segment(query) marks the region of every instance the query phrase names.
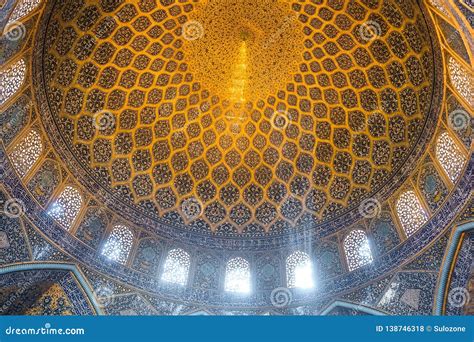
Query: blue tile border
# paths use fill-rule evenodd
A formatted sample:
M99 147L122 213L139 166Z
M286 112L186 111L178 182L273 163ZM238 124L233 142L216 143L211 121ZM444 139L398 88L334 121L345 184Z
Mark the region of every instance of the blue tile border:
M440 280L437 293L435 300L435 306L434 315L443 315L443 310L445 295L449 279L448 279L453 262L457 262L455 261L454 256L457 250L460 241L463 234L470 231L474 231L474 222L468 222L457 227L453 233L450 243L446 252L445 260L444 260L441 271Z

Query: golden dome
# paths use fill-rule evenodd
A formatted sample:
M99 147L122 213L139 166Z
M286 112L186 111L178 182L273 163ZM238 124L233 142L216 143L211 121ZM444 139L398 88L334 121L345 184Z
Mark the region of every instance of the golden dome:
M309 2L266 0L218 0L193 3L168 1L155 2L73 2L77 8L55 7L45 31L47 39L44 56L45 89L54 119L74 156L84 162L84 171L120 200L145 210L145 214L173 223L198 224L214 230L227 223L241 231L249 224L257 224L268 232L275 224L297 226L303 219L321 222L356 206L363 200L396 183L392 178L406 163L424 130L435 85L432 81L434 56L426 25L419 9L408 1L351 1L333 0Z

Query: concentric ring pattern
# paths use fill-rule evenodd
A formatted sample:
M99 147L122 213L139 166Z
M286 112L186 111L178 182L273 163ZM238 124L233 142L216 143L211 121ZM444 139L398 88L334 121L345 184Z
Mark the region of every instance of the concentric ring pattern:
M404 164L421 135L428 119L433 88L433 49L423 14L414 0L350 0L278 1L274 0L150 1L67 1L66 6L55 5L47 27L43 70L49 107L73 154L82 161L83 168L113 195L131 206L144 207L148 215L175 224L185 224L212 231L224 229L241 232L249 226L267 231L285 226L297 226L303 221L324 222L348 210L385 187Z

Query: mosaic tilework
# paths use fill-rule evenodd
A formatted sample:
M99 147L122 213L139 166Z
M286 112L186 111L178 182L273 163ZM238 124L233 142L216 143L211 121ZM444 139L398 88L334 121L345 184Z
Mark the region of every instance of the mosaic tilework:
M89 246L95 249L98 249L102 238L107 228L109 221L106 211L99 207L89 207L86 212L81 221L78 227L76 232L76 236Z
M429 207L432 211L438 209L446 198L449 192L448 188L439 174L438 171L432 163L427 163L421 168L418 180L418 186L427 203Z
M328 277L335 276L343 273L344 269L342 265L341 257L338 245L335 243L329 242L322 242L315 247L314 259L315 261L315 267Z
M29 96L29 92L27 92L21 96L6 110L2 114L0 121L0 136L6 146L8 146L12 141L28 123L30 118L31 106L31 100Z
M36 228L29 223L25 223L25 227L27 232L28 240L31 247L32 259L38 261L71 261L71 258L55 247L36 231Z
M109 10L116 18L85 2L59 8L50 5L52 20L46 30L45 55L37 57L46 63L38 65L45 76L49 105L54 115L61 113L61 118L44 117L52 140L60 135L68 137L74 155L87 164L70 167L92 189L92 182L99 181L109 189L98 194L110 198L111 194L136 206L118 212L133 215L133 222L147 220L180 226L185 222L207 230L218 231L226 224L233 225L240 234L247 225L277 233L282 225L305 227L347 211L373 190L384 187L389 194L421 150L423 144L420 139L415 150L412 144L421 136L424 141L432 127L421 123L429 116L437 116L430 109L427 100L431 93L440 91L440 83L432 78L439 66L436 51L428 39L429 31L421 11L410 0L402 5L389 1L379 5L356 2L345 9L336 4L318 19L313 5L294 3L282 12L294 13L296 20L291 22L289 39L297 38L297 32L314 32L314 41L303 43L303 60L294 73L294 79L273 95L236 108L226 104L226 96L207 89L206 80L199 77L200 66L193 66L185 56L200 52L186 50L186 43L177 33L186 20L196 15L204 21L220 4L200 9L198 4L164 5L146 12L132 4L114 4ZM351 26L359 27L366 19L376 21L381 29L381 36L372 42L366 42ZM114 124L99 133L94 129L93 116L104 110L110 113ZM181 204L191 198L200 201L199 219L187 217ZM282 130L272 128L272 113L279 111L289 112L288 127ZM241 131L235 132L226 115L232 118L245 113ZM245 5L255 7L250 16L265 15L256 2ZM164 35L163 44L152 43L153 34ZM251 37L250 28L243 27L240 37ZM399 110L388 122L381 113L394 113ZM395 181L385 184L396 170ZM58 151L68 160L69 151ZM312 52L313 44L324 46ZM373 88L381 92L380 101ZM337 64L345 71L336 72ZM159 88L151 88L153 81ZM77 108L84 108L77 116Z
M79 286L69 271L51 270L36 270L32 271L22 271L9 273L0 277L0 285L2 289L8 289L0 294L0 302L3 304L0 307L0 313L9 315L14 314L49 315L91 315L94 313Z
M16 4L16 0L6 0L2 5L2 13L0 13L0 28L2 31L3 32L4 27L7 23L8 21L8 17Z
M29 261L31 257L28 248L25 232L21 225L21 220L18 218L13 218L9 217L2 212L0 214L0 264L6 264L24 261ZM5 193L0 192L0 207L3 208L6 198Z
M275 253L271 255L262 253L261 255L256 254L256 267L254 272L256 280L257 289L271 289L275 288L275 284L279 284L281 281L283 272L280 260L284 259L280 255Z
M41 296L37 300L33 307L27 310L24 314L27 315L36 315L47 316L51 315L58 316L65 316L73 314L73 309L72 305L68 299L62 288L59 284L52 284L49 288L42 292Z
M144 297L148 302L152 304L155 310L161 315L180 315L197 309L198 308L189 303L176 302L168 300L163 298L153 297L146 295Z
M219 288L221 277L222 272L221 263L218 256L208 253L199 253L196 257L196 269L194 278L194 282L195 286L202 288L208 289L212 289L216 290Z
M179 289L175 286L166 286L155 277L151 278L146 274L141 274L117 265L112 265L99 258L92 253L76 240L71 238L67 233L52 220L42 215L41 210L35 211L30 211L31 205L31 199L22 195L22 188L17 186L18 182L14 182L15 174L10 172L7 167L5 174L13 181L4 183L9 186L15 185L8 190L14 192L16 197L23 200L28 211L28 216L38 224L40 229L48 235L53 234L55 241L60 241L62 247L75 254L81 261L98 270L107 274L120 281L140 287L155 294L158 288L160 293L177 302L210 303L229 306L237 308L251 301L255 306L271 306L268 290L257 290L248 296L245 301L228 294L224 294L219 291L208 289L201 289L194 287L194 279L191 274L190 287ZM314 293L295 293L294 306L298 307L299 303L317 300L321 296L332 296L340 291L346 291L355 286L365 284L367 280L389 271L399 263L416 254L420 241L429 242L438 231L444 227L444 222L451 220L456 213L457 209L452 210L465 201L463 191L455 192L446 202L447 207L437 213L432 218L416 235L416 239L411 239L379 258L375 259L372 265L336 278L318 278L318 291ZM461 178L460 189L469 189L463 185L465 178ZM251 269L255 269L254 257L252 258ZM221 256L222 260L228 260L228 256ZM39 213L41 220L36 219ZM193 255L192 262L196 259Z
M91 285L92 290L97 293L103 292L107 295L127 294L133 291L130 288L112 280L102 275L95 272L84 266L80 269L85 275Z
M470 58L465 46L461 35L454 27L444 20L438 19L437 21L442 32L444 36L446 42L452 50L456 52L458 56L462 58L466 63L470 64Z
M400 272L394 277L379 302L377 307L396 315L430 315L432 311L432 306L437 277L436 273L421 272L417 273L404 273Z
M141 296L134 294L114 297L107 304L104 309L107 314L112 315L124 315L129 316L138 315L142 316L151 315L156 315L159 313L152 307L151 303L146 302Z
M2 34L0 38L0 46L2 46L2 53L0 56L0 65L5 65L8 60L32 44L32 33L37 17L35 17L30 19L23 23L23 27L14 25L10 26L10 29L15 30L11 35L6 34ZM14 39L10 39L13 35Z
M372 219L370 223L370 229L372 238L371 245L376 255L380 255L385 253L389 251L395 247L400 243L400 237L395 224L394 220L389 212L385 211L381 211L378 217Z
M159 268L160 264L160 260L162 256L163 252L163 248L162 244L158 241L152 238L144 238L140 240L137 249L133 262L133 267L138 270L149 274L158 275Z
M77 235L82 241L89 243L87 247L71 238L44 215L39 207L33 205L31 199L26 199L28 211L37 227L59 244L59 248L67 251L92 268L130 285L157 294L152 298L142 294L126 296L134 299L125 300L112 311L126 315L127 307L134 308L140 303L155 303L151 306L160 307L162 311L172 314L180 314L193 307L183 305L182 301L197 303L196 308L200 307L199 303L213 303L230 309L217 309L213 312L227 313L264 314L265 310L241 310L237 308L250 304L260 306L270 306L269 293L274 284L284 284L284 269L276 264L282 260L275 260L273 251L266 253L253 253L258 250L276 246L263 239L266 234L262 225L250 224L242 232L236 227L237 223L247 222L249 216L247 214L248 201L255 200L245 197L246 193L241 191L239 195L243 196L245 203L232 204L228 206L234 210L227 210L232 224L218 226L221 237L247 237L247 241L234 239L221 240L219 248L228 248L250 250L251 270L260 272L255 280L257 292L249 297L248 301L239 301L218 291L222 284L222 266L227 257L219 252L213 253L212 257L197 261L200 253L193 252L189 287L177 290L174 286L163 286L158 280L153 278L160 261L149 252L148 246L139 248L132 261L137 272L124 267L117 267L100 259L93 261L96 255L90 247L97 248L101 234L87 228ZM377 275L389 273L396 266L413 255L435 237L446 225L453 216L449 211L459 207L455 201L463 202L466 196L462 194L462 187L467 185L465 181L461 184L459 193L455 194L451 200L447 200L446 207L439 216L446 216L441 219L437 217L415 237L416 243L411 240L404 245L398 246L399 242L392 231L387 239L382 232L378 242L380 251L389 252L372 266L349 275L341 264L337 241L328 242L330 253L324 253L323 259L329 262L331 269L327 268L328 278L323 272L321 292L313 293L307 295L295 294L295 307L286 310L294 314L311 314L318 311L311 305L299 306L303 303L313 302L322 296L332 296L343 289L346 293L351 286L360 286L367 283L367 279L372 279ZM33 231L37 228L27 227L32 237L36 258L40 260L68 260L65 256ZM281 200L283 205L290 203L277 212L286 218L297 217L297 225L314 227L314 216L295 213L295 203L297 208L298 201L291 201ZM182 234L181 239L189 239L207 247L212 239L203 238L194 232L210 231L213 225L205 220L191 226L197 230L189 230ZM128 195L142 197L146 197L149 182L146 177L133 177L133 185ZM419 297L418 289L409 289L400 294L402 307L393 311L403 311L407 305L411 308ZM297 192L305 188L305 178L298 178L297 182L285 184L287 194L300 198ZM21 187L14 193L19 194L24 190L12 174L9 168L1 169L2 181L5 173L9 188ZM317 237L333 232L340 226L349 227L339 221L325 227L314 229ZM94 281L99 286L106 284L119 292L127 293L133 290L109 279L102 282ZM164 217L170 222L185 223L179 210L169 210ZM291 224L285 221L279 221L278 227L284 227L272 231L276 235L281 233L291 232ZM286 245L280 256L286 255L291 251L285 247L298 245L297 239L282 239L281 245ZM411 266L416 269L423 267L435 269L436 264L424 256L425 263L418 264L419 259ZM311 193L311 201L306 201L303 205L314 205L315 209L319 208L318 193ZM323 212L328 215L341 211L341 205L333 206L329 205ZM153 209L148 205L153 204L153 199L146 202L140 200L139 204L148 210ZM273 218L271 208L265 207L265 217ZM290 146L283 151L285 160L292 151ZM170 192L164 191L159 198L168 200ZM304 235L305 242L311 245L314 241ZM215 216L219 217L221 207L215 206L216 212ZM373 291L380 291L380 286L373 284ZM221 275L218 282L213 272ZM145 193L138 193L140 188L144 189ZM242 161L246 165L252 159ZM95 275L93 277L106 279L102 276ZM179 120L171 123L179 125ZM333 281L332 277L341 276ZM100 170L101 174L105 175L104 170ZM441 252L441 248L433 253ZM316 255L319 249L315 247ZM131 314L136 309L130 309ZM468 169L467 174L473 172ZM163 300L167 296L170 300ZM329 284L336 288L331 289ZM431 255L429 251L425 253ZM361 293L360 298L364 297Z
M326 314L329 316L363 316L368 315L367 313L359 310L356 310L349 308L338 306L337 306L328 313Z
M28 188L34 197L38 200L40 204L45 205L51 197L54 191L58 187L62 180L61 172L59 166L58 162L53 160L45 160L40 167L38 171L34 174L32 178L28 183Z
M375 306L383 293L390 282L392 276L389 276L379 281L375 282L368 286L358 290L345 295L340 298L351 302L369 306Z
M458 254L447 291L448 295L451 291L460 292L452 289L468 289L468 283L473 263L474 265L474 232L471 231L466 233L459 250ZM463 305L459 305L458 301L453 301L453 305L449 300L446 300L445 315L463 315Z
M405 270L421 270L438 271L441 265L447 245L449 237L449 232L448 232L432 245L433 246L419 256L413 261L404 267Z
M474 28L474 17L473 12L472 14L473 8L472 3L469 3L469 1L463 0L454 0L454 4L455 3L467 22L471 27L473 30Z

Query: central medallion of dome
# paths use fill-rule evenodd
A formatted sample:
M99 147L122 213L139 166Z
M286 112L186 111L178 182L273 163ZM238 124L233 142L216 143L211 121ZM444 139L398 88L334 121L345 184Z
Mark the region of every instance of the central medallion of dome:
M292 80L291 75L298 71L298 67L303 60L302 55L305 47L300 43L304 40L303 27L298 20L297 12L291 10L290 3L273 0L254 1L246 0L229 1L225 0L209 1L196 4L196 9L191 15L192 20L184 26L196 26L196 36L187 36L185 31L183 36L194 42L184 45L185 61L189 63L190 70L202 84L203 87L221 98L235 103L254 102L260 99L264 99L282 89Z
M416 0L350 1L336 0L316 1L238 0L133 2L84 0L69 2L63 7L53 2L44 25L45 43L41 63L44 97L49 109L43 120L53 143L63 157L80 161L72 171L82 183L110 205L121 203L139 217L186 229L238 234L253 231L266 232L306 225L314 227L357 208L362 201L375 195L382 200L392 192L424 146L420 143L431 111L431 98L438 85L434 80L435 59L425 18Z

